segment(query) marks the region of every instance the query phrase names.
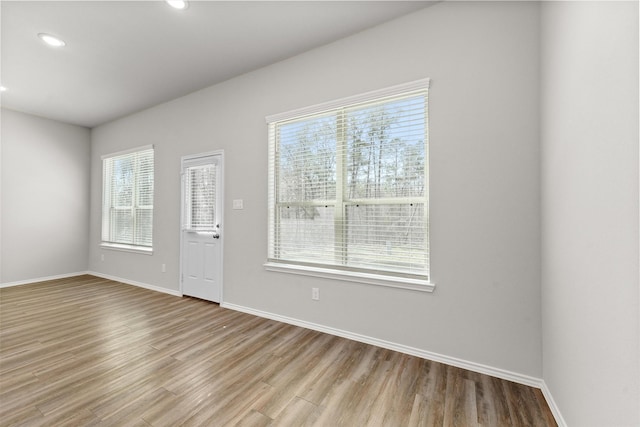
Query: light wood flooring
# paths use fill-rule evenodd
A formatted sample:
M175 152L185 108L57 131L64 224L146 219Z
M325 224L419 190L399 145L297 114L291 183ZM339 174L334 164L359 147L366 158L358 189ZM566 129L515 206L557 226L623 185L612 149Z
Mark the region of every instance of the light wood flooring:
M0 289L0 426L181 426L480 426L556 426L540 390L404 354L222 308L215 304L191 298L181 298L91 276L70 278Z

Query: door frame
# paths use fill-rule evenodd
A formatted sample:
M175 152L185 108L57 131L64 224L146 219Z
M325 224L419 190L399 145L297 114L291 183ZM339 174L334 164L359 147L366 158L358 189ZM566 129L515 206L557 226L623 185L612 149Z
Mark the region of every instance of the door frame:
M220 172L220 183L216 183L216 192L219 196L219 208L218 213L221 226L221 230L219 242L220 246L220 300L219 304L222 304L224 296L224 241L226 232L224 218L224 183L225 179L224 158L224 149L210 151L197 154L181 156L180 175L180 215L179 232L180 236L179 263L179 290L180 296L184 296L183 289L183 280L184 268L183 264L184 258L184 238L183 227L185 223L185 179L184 168L185 162L202 158L216 156L220 156L219 168Z

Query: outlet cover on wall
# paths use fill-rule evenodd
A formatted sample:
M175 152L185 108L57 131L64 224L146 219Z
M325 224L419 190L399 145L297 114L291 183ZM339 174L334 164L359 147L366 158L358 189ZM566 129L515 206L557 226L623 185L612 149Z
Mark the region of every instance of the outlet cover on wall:
M319 288L312 288L312 300L319 300Z
M238 210L244 209L243 208L243 200L241 199L234 199L233 202L233 209Z

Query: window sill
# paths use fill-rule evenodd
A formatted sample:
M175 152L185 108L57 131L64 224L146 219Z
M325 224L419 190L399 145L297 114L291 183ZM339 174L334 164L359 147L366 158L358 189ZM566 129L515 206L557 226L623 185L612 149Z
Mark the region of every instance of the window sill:
M153 255L153 248L140 246L122 244L108 243L104 242L100 244L100 247L105 249L136 253L148 255Z
M268 262L264 264L265 270L285 273L309 276L368 284L372 285L390 287L430 293L434 291L435 285L427 280L423 280L366 273L354 272L314 267Z

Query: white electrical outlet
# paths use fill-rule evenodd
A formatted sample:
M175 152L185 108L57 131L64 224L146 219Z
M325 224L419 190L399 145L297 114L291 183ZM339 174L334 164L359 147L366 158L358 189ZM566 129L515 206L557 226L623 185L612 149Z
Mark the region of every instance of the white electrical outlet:
M161 266L161 270L164 274L166 271L166 264L163 263Z
M312 288L312 300L319 300L319 288Z
M105 258L104 254L101 254L101 261L104 261L105 259Z
M235 210L239 210L243 209L243 199L234 199L233 202L232 208Z

